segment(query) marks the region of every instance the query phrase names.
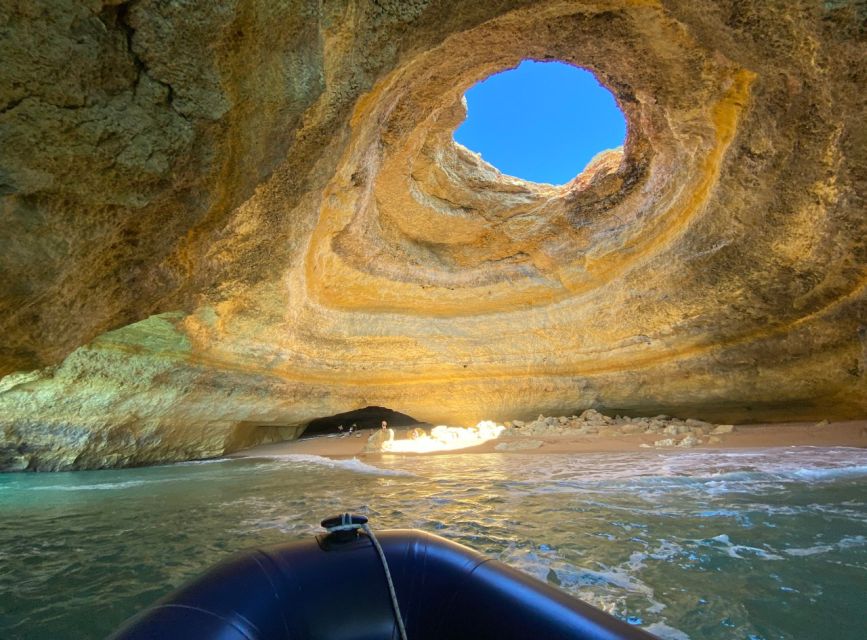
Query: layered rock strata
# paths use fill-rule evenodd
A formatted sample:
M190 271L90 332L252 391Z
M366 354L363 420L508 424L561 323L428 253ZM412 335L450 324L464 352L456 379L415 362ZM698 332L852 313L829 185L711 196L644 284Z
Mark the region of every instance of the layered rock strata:
M856 2L625 0L345 2L222 0L194 5L153 0L86 2L36 0L0 6L0 327L0 468L62 469L135 464L209 456L266 439L294 437L311 419L376 404L437 424L570 413L590 406L637 415L673 414L727 422L862 417L867 413L867 256L864 8ZM553 187L509 178L452 141L452 132L464 116L461 96L474 82L526 59L566 61L592 70L613 92L629 122L625 147L602 155L568 185Z

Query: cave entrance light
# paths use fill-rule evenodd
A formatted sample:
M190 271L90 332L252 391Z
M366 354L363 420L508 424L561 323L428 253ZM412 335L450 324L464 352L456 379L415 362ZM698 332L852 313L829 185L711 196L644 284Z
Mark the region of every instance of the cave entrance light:
M559 185L569 182L585 168L592 158L602 151L622 146L626 136L626 121L611 92L600 84L590 71L562 62L540 62L525 60L516 68L493 75L471 87L465 94L468 114L466 120L453 132L455 141L477 153L503 173L529 181Z
M377 429L384 419L391 427L415 426L421 423L411 416L381 406L369 406L364 408L315 419L303 430L303 437L310 437L331 434L340 433L339 427L343 426L346 430L353 425L358 429Z

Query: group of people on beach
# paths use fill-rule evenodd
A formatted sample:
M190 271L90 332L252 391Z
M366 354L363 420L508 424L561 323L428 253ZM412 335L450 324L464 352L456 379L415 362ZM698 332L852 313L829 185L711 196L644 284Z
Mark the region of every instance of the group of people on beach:
M351 437L357 429L357 426L354 422L348 429L347 431L344 431L344 427L342 424L338 426L338 430L341 437Z
M338 431L341 437L351 437L358 429L357 424L353 423L348 429L349 430L344 431L344 427L342 424L338 426ZM391 437L388 439L393 439L394 437L393 431L389 429L387 421L383 420L381 423L380 431L387 432L391 431Z

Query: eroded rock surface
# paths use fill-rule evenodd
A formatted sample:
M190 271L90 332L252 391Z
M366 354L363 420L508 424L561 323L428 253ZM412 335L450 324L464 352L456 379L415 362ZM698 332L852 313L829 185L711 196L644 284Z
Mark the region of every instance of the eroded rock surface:
M585 436L600 435L606 437L615 437L640 434L669 436L653 442L656 447L669 447L678 446L687 448L705 443L710 435L731 434L735 429L734 425L716 425L696 419L680 419L665 415L659 415L651 417L607 416L593 409L587 409L579 415L552 417L538 416L535 420L528 422L518 420L507 422L502 435L511 437L564 436ZM511 446L501 448L497 450L508 450Z
M122 465L214 455L266 438L290 437L313 418L372 405L386 406L437 424L570 413L590 406L641 415L665 413L725 422L862 417L867 413L867 255L864 7L859 2L659 1L401 1L328 3L221 0L206 3L22 0L0 6L0 351L0 467L53 469ZM591 69L615 93L629 125L626 147L602 155L570 184L555 188L506 177L451 139L464 114L460 97L473 83L526 58L563 60Z

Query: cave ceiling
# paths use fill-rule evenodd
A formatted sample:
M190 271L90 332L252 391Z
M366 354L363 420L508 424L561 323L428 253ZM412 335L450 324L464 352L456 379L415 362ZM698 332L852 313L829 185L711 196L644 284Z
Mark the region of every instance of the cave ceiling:
M378 404L433 422L467 423L593 408L641 414L666 413L733 422L863 417L867 411L867 259L865 81L867 74L864 3L651 0L342 2L222 0L207 3L44 1L2 3L0 20L0 376L0 457L43 461L47 467L102 466L218 454L239 445L254 426L302 425L318 417ZM557 187L507 177L451 138L466 113L461 97L470 86L525 59L563 61L589 69L613 93L628 122L626 145L601 154L572 182Z

